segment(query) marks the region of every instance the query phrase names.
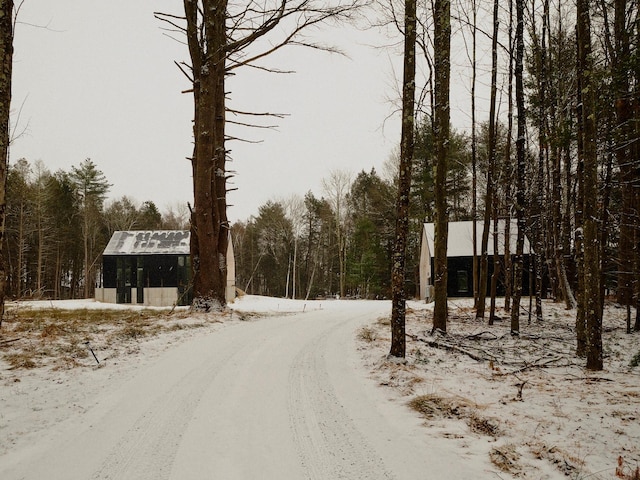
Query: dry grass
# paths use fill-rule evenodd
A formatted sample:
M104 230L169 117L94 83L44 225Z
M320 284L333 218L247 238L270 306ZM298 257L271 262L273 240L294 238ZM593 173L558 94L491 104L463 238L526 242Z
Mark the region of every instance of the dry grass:
M500 428L497 420L492 419L478 415L477 412L473 412L468 418L467 422L470 428L473 432L493 437L496 437L500 435Z
M196 322L187 321L185 312L175 312L169 315L166 311L148 310L133 311L113 310L94 310L84 309L76 310L13 308L8 311L0 331L0 359L7 363L10 369L29 369L46 366L56 369L66 369L81 366L95 366L96 362L89 348L97 352L99 358L117 356L118 350L133 351L129 346L145 339L167 332L204 327L212 321L220 321L211 317Z
M442 397L435 395L422 395L416 397L409 401L408 405L426 418L430 419L446 417L450 417L455 415L455 409L450 402Z
M515 475L519 474L521 470L521 466L518 464L521 456L517 451L516 446L512 444L509 444L498 447L493 447L489 453L490 461L502 471Z
M582 471L584 467L584 461L576 456L569 453L556 445L550 447L543 443L533 442L528 444L530 452L538 459L545 460L556 467L560 471L566 475L570 476Z
M575 311L565 311L564 306L546 302L543 307L544 317L541 323L522 314L522 332L516 337L510 335L508 320L497 321L491 326L475 318L475 312L463 302L450 302L447 335L431 333L430 310L408 309L406 318L407 338L406 363L387 361L389 317L378 319L365 327L372 329L364 339L359 331L360 349L373 377L424 417L426 426L433 428L455 448L468 449L469 438L481 445L483 436L489 458L495 469L516 477L525 477L540 464L551 467L569 478L603 478L604 472L626 480L638 480L640 459L637 448L639 394L637 386L640 362L636 336L626 334L623 311L613 304L606 304L603 331L606 370L595 374L584 371L583 360L575 357ZM589 415L573 406L577 404L585 405ZM508 317L500 310L503 320Z
M636 464L635 466L627 464L622 456L619 456L617 461L618 465L617 465L615 474L617 478L620 478L626 480L640 480L640 467Z
M448 418L462 419L466 420L470 430L475 433L496 438L501 433L498 421L490 418L486 417L480 415L477 407L465 399L453 396L443 396L432 394L428 394L415 397L408 402L408 405L429 420Z
M446 397L434 394L427 394L415 397L407 403L409 406L423 415L426 419L447 418L453 418L470 417L474 409L473 405L468 401L464 399L450 396Z
M369 343L374 342L377 338L377 333L375 329L367 327L363 327L358 333L357 337L361 340Z
M11 369L30 369L34 368L38 366L34 360L33 355L29 353L25 352L17 352L15 353L7 353L4 357Z

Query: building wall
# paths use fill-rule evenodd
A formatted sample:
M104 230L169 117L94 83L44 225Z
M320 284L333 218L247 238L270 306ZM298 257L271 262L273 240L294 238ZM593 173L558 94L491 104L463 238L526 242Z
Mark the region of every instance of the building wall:
M116 303L116 288L106 288L96 287L95 290L95 299L100 302L107 303Z
M145 305L152 306L173 306L178 301L178 292L177 288L171 287L167 287L163 288L145 288L144 290Z
M168 307L172 306L178 301L178 289L175 287L159 287L155 288L144 288L144 303L138 305L148 306ZM105 303L117 303L116 298L116 288L96 288L96 293L95 297L97 301ZM137 288L132 288L131 303L128 305L137 305Z
M225 296L227 303L230 303L234 301L236 297L236 287L235 283L236 277L235 258L232 240L229 236L229 240L226 258L227 260L227 276Z
M420 277L418 290L419 294L418 296L420 300L424 300L428 302L432 301L433 291L433 285L431 279L431 253L429 249L429 243L427 238L425 229L423 227L419 267L419 273Z

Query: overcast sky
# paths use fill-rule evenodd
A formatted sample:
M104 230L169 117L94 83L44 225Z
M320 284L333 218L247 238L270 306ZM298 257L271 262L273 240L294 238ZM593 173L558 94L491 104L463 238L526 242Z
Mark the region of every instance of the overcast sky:
M172 62L189 60L185 46L163 35L161 22L154 18L153 11L180 13L181 2L174 0L26 0L20 11L15 36L12 119L17 137L11 147L10 162L24 157L31 163L41 159L49 170L68 170L90 157L112 184L110 199L127 195L139 201L153 200L162 212L169 206L192 201L191 169L186 157L192 153L192 95L180 93L190 87L187 80ZM353 172L380 168L399 142L400 120L389 100L397 97L396 77L401 75L396 51L382 46L390 41L374 31L363 32L343 27L324 33L350 57L294 48L276 56L271 66L296 71L294 75L275 75L249 69L239 70L227 85L232 109L287 113L276 131L253 130L234 133L262 143L229 142L233 162L227 167L238 172L233 186L239 189L229 195L231 221L242 220L258 213L258 207L268 200L312 191L322 196L321 180L332 170L341 169Z

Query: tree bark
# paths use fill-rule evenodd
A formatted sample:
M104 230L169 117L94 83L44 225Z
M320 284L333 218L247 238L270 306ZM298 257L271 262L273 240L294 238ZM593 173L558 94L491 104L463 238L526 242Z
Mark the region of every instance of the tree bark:
M578 74L581 78L582 94L582 114L580 119L583 130L584 170L583 175L584 190L583 213L584 257L583 273L584 281L584 291L583 298L586 333L586 367L590 370L603 370L602 345L602 326L600 302L600 254L598 228L598 170L596 145L595 96L593 76L593 63L590 34L590 16L588 0L577 0L577 9Z
M221 309L226 303L226 256L229 226L226 210L225 94L226 56L226 0L205 1L202 5L202 27L198 20L198 2L194 0L183 0L187 22L187 41L192 62L194 106L194 154L192 160L194 191L194 208L192 212L191 239L191 253L192 259L194 307L200 310Z
M471 145L472 167L472 218L473 222L472 227L473 256L472 265L473 285L474 309L478 308L479 289L478 278L478 274L477 229L477 146L476 123L476 94L477 72L477 9L476 0L472 0L472 13L473 17L472 32L472 74L471 97Z
M537 321L542 321L543 272L545 268L544 256L544 237L545 223L543 218L544 198L544 166L548 148L548 142L547 135L548 123L546 119L547 66L546 49L547 18L549 7L549 0L543 0L544 8L542 32L540 45L536 45L536 56L539 98L538 113L538 159L536 172L535 205L535 226L533 230L535 241L535 312Z
M8 154L10 138L10 125L9 127L11 95L13 50L13 10L14 4L13 0L0 0L0 109L0 327L4 316L4 311L7 282L7 277L5 257L5 233L7 200L6 195L6 185L8 169Z
M476 312L476 318L484 318L485 313L488 276L488 247L490 224L494 203L493 198L495 193L494 179L496 158L496 108L497 86L497 53L499 22L498 14L499 10L499 4L498 0L494 0L493 17L492 52L491 84L490 91L489 136L487 178L485 201L485 207L482 238L481 243L481 252L478 305Z
M411 181L411 170L414 148L414 110L415 88L415 73L416 63L415 59L416 39L416 0L405 0L404 25L404 56L401 143L398 190L396 201L396 217L395 236L392 259L392 313L391 324L392 336L389 356L394 357L404 358L406 353L405 321L406 313L405 271L405 262L408 228L409 204Z
M493 325L496 317L496 303L498 279L501 273L501 266L499 252L499 227L497 203L497 196L494 195L494 205L493 212L494 210L493 227L493 247L494 251L493 258L493 271L491 279L490 302L489 325Z
M513 303L511 313L511 334L519 334L520 326L519 317L523 283L523 260L525 224L524 210L525 206L525 140L526 130L525 103L523 77L524 45L524 0L516 0L516 35L515 39L516 47L515 70L515 84L517 119L516 159L516 182L515 211L517 222L516 250L513 260L514 269L513 280Z
M575 223L574 236L575 252L577 275L577 298L576 321L576 355L583 358L586 354L587 334L586 335L584 292L584 236L583 232L584 186L584 128L582 120L581 122L583 107L582 96L583 85L581 75L578 75L577 112L578 121L577 124L577 152L578 162L576 168L577 196L575 210Z
M509 53L508 82L508 92L507 135L505 149L505 161L504 176L505 196L504 203L506 207L504 227L504 283L505 287L504 308L505 312L510 312L513 289L512 284L511 232L511 211L510 206L512 202L512 181L513 177L512 146L513 124L513 89L514 55L513 28L513 0L509 0L509 13L508 36Z
M614 50L612 54L612 76L615 99L615 111L616 117L615 136L616 142L615 151L616 159L620 173L620 184L622 203L618 248L618 278L617 301L623 305L631 304L634 295L633 282L634 256L629 254L634 248L635 196L633 183L635 175L635 171L631 150L633 142L632 135L632 104L629 88L630 60L629 36L626 28L627 0L614 0Z
M435 299L433 328L446 332L448 311L447 304L447 285L448 281L447 260L448 222L446 187L449 151L450 119L449 93L450 85L450 0L435 0L434 9L434 54L435 80L434 137L436 150L435 193L434 286L434 293Z

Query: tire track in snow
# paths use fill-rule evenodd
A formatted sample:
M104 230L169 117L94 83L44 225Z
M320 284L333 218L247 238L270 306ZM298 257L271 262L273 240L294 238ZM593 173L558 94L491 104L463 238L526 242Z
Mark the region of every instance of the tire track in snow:
M198 369L181 378L179 382L173 385L167 394L156 400L151 407L139 417L109 454L98 471L92 476L92 480L123 479L168 479L171 471L172 464L183 434L202 395L214 380L216 376L209 365L201 365Z
M220 389L221 380L227 381L230 374L237 381L242 375L238 367L246 366L249 361L269 350L268 345L273 341L278 341L279 331L288 329L288 325L273 326L263 320L252 325L248 323L231 327L243 329L244 335L238 337L229 335L230 341L215 343L219 349L209 354L194 368L183 376L140 414L132 425L128 428L91 478L93 480L167 480L175 476L173 470L175 459L189 425L208 390L215 385L214 398L224 394ZM217 334L226 336L232 332L228 329ZM223 382L221 383L231 389L238 387ZM214 424L224 429L220 422L218 418ZM259 339L266 335L257 346L255 336ZM210 413L217 418L219 413L215 410Z
M300 458L310 480L339 479L359 480L394 479L394 475L387 470L382 460L358 430L340 402L331 383L325 359L329 336L335 331L336 325L331 327L305 345L293 361L289 377L289 402L290 424Z

